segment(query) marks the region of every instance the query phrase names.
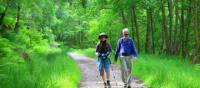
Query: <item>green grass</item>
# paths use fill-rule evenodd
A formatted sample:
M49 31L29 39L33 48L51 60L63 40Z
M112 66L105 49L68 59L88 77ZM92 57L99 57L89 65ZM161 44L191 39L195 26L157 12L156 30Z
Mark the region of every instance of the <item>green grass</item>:
M77 88L80 82L81 78L80 69L77 63L67 55L67 51L71 50L70 49L66 47L65 48L63 44L60 49L58 46L57 48L55 44L51 44L48 40L43 38L45 36L36 30L32 30L20 29L19 33L14 33L10 31L6 31L2 33L0 33L0 88Z
M140 56L138 64L136 64L134 70L134 74L143 80L144 80L145 84L146 84L153 88L199 88L200 86L200 70L195 67L197 66L188 63L187 61L180 60L181 58L171 56L161 55L160 56L143 54Z
M78 53L85 55L92 58L97 58L96 54L94 53L96 53L94 48L90 48L86 49L82 49L74 50L75 51Z
M134 70L133 74L142 80L143 80L146 85L152 88L200 88L200 66L198 65L193 65L189 63L188 62L187 60L183 60L182 58L174 56L162 55L156 55L140 54L139 57L138 63L134 65L133 72ZM91 49L77 50L81 53L93 58L96 57L94 53L94 49L93 49L89 48ZM112 55L111 58L113 60L114 55ZM118 62L119 64L119 59Z
M74 60L67 56L66 52L68 52L66 50L62 50L58 48L56 49L53 48L48 50L44 53L33 53L35 52L30 53L30 61L26 61L16 55L15 58L18 62L5 59L1 59L0 71L0 88L77 88L80 82L81 78L80 69L76 62Z

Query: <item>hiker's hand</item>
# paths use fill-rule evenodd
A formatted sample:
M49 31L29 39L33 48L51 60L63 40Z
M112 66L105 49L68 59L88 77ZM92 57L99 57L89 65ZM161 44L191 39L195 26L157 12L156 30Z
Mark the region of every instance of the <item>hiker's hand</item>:
M138 60L136 59L134 59L133 63L136 64L138 63Z
M116 64L116 61L114 61L113 64Z
M102 54L98 53L98 55L97 53L98 57Z

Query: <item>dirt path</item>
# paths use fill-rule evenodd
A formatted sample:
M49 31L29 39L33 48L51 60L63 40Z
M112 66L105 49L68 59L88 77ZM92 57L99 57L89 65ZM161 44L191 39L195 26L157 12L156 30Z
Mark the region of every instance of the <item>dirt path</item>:
M90 58L79 54L77 53L69 53L70 56L78 62L81 68L83 76L83 78L80 85L80 88L104 88L102 81L101 81L99 76L98 73L96 66L97 60L95 59ZM118 65L112 65L113 70L111 70L111 87L114 88L123 88L123 84L121 79L121 75L120 68ZM143 83L141 83L138 79L134 78L132 84L132 88L146 88ZM114 77L115 75L115 79Z

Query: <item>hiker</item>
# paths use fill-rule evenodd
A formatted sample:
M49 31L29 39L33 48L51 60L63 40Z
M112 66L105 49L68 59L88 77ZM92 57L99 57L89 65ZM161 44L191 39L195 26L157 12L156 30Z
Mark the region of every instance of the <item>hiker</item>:
M137 62L138 55L133 39L132 40L129 36L129 33L128 28L124 28L122 32L123 32L123 37L119 39L116 47L115 56L114 65L117 61L119 55L120 59L121 69L122 76L122 80L124 84L124 87L127 88L131 88L132 75L131 77L132 70L133 58L133 55Z
M110 83L110 64L111 64L110 60L109 56L110 57L112 51L110 43L107 42L107 40L108 36L104 33L100 33L99 37L98 37L100 41L97 45L96 48L96 52L98 57L98 61L97 66L100 73L101 79L103 80L105 88L106 86L110 87L111 86ZM107 81L105 80L105 76L106 74Z

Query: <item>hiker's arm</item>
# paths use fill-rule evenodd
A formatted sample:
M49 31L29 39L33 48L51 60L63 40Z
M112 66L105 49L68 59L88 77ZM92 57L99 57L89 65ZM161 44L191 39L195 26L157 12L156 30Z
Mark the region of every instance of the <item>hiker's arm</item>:
M99 58L100 55L98 45L99 47L99 42L96 46L96 54Z
M107 56L110 57L112 52L112 48L110 43L107 45L109 45L109 49L107 53Z
M133 56L136 58L134 59L138 59L138 56L137 49L136 49L134 41L131 39L132 43L132 48Z
M118 40L118 41L115 52L115 60L117 63L118 55L119 57L120 45L120 40Z

